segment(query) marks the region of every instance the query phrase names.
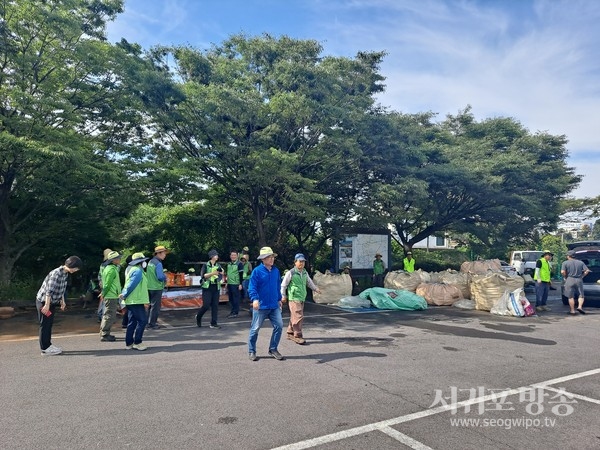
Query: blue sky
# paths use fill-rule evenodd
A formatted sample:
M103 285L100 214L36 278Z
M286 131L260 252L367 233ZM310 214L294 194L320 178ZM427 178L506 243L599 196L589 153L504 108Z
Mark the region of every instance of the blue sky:
M125 0L125 12L107 27L109 40L116 41L123 37L146 48L158 44L188 44L204 50L236 33L284 35L300 39L315 39L324 46L324 54L353 57L359 51L384 51L388 53L380 70L386 78L386 91L378 97L381 104L405 113L432 111L441 119L470 105L477 119L501 116L514 117L532 132L541 131L566 135L569 140L570 163L584 179L574 197L594 197L600 194L600 2L595 0L221 0Z

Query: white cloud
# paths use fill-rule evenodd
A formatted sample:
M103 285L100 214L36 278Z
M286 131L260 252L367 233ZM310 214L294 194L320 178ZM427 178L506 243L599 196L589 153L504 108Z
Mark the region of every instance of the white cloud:
M597 26L600 7L591 2L563 2L553 1L497 3L479 2L447 2L431 0L427 2L365 1L349 2L357 17L357 8L381 7L387 11L364 20L341 20L343 13L338 12L337 22L329 24L329 31L336 36L334 51L344 48L385 50L389 53L382 67L387 86L386 92L380 96L381 102L404 112L433 111L441 114L454 113L470 103L479 118L502 115L516 118L532 131L542 130L557 134L566 134L570 141L569 147L572 152L594 149L600 151L600 140L596 128L596 113L600 106L599 61L596 56L600 38ZM510 5L520 7L517 12Z
M600 172L600 161L580 161L578 165L576 163L577 169L576 171L578 175L583 175L583 179L579 187L570 196L576 198L589 197L596 197L600 196L600 181L597 176Z

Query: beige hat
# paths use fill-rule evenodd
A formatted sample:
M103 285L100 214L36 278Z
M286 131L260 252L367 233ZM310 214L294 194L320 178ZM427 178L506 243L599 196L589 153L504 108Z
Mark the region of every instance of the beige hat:
M271 255L275 257L277 256L276 252L275 254L271 248L272 247L262 247L260 250L259 254L258 259L261 260Z
M131 266L136 265L140 263L149 259L150 258L145 257L143 253L141 252L137 252L132 255L132 261L128 264Z
M115 251L111 251L106 257L105 260L108 261L112 261L116 259L120 259L122 256L119 252Z

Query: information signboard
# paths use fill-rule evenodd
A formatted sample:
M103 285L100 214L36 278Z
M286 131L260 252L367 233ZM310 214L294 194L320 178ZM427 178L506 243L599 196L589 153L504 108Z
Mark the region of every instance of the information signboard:
M372 270L373 262L377 253L381 254L387 268L389 268L391 253L391 235L389 231L385 230L344 230L339 235L339 239L334 242L333 248L334 254L335 270L339 271L348 266L354 273Z

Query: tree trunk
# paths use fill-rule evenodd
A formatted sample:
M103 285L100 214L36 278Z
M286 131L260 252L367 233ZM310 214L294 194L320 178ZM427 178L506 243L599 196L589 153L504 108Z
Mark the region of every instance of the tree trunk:
M8 284L11 279L12 272L14 265L14 261L10 261L8 243L9 237L9 233L8 229L10 221L8 206L8 201L9 193L5 190L6 182L2 185L0 185L0 284Z
M259 247L263 247L267 245L266 243L266 239L264 227L262 219L262 212L260 207L258 205L254 208L255 222L258 238Z
M0 285L9 284L11 280L15 261L12 259L7 257L3 254L0 254Z

